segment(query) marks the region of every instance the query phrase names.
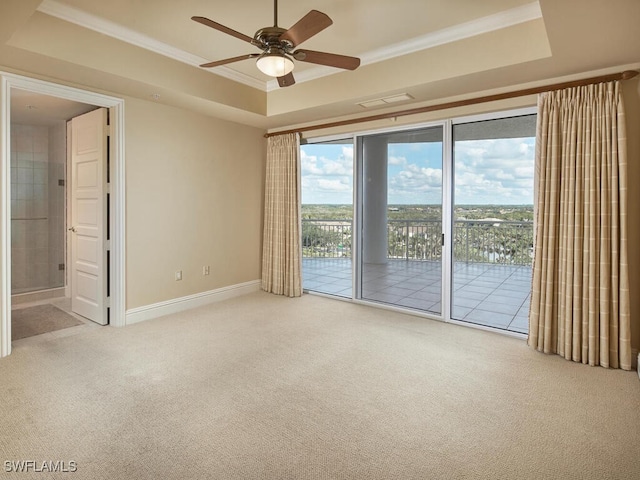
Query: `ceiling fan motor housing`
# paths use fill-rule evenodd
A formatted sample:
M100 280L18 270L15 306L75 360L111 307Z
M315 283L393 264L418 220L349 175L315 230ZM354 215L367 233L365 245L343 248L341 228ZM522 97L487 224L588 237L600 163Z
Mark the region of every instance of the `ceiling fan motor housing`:
M260 48L271 48L276 47L288 53L293 48L293 44L287 40L280 40L281 35L288 30L275 26L273 27L268 27L262 28L255 33L254 38L256 45Z

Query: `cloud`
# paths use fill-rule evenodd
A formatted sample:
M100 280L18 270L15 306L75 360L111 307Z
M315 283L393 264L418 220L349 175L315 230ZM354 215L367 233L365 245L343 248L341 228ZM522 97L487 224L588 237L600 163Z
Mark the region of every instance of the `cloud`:
M458 141L455 145L454 183L456 204L531 204L533 200L533 186L535 145L533 139L492 139L486 140ZM352 203L353 147L348 145L303 146L301 153L303 192L303 203ZM438 203L442 201L442 171L439 151L414 148L406 148L388 156L387 196L390 204L403 204Z
M423 167L416 164L408 163L405 168L389 178L388 193L389 203L393 204L406 203L420 204L421 203L440 203L442 195L442 170L428 167Z
M308 145L301 148L302 193L302 203L311 204L325 203L338 204L350 204L352 199L353 153L353 147L349 145Z
M408 164L406 169L401 171L390 179L390 185L402 187L407 189L424 190L429 188L442 186L442 170L438 169L421 167L414 164Z
M345 145L343 146L342 147L342 156L346 159L352 162L353 158L353 146Z
M508 138L504 139L495 139L477 140L459 141L455 143L455 158L475 166L482 165L488 167L494 166L501 167L505 165L505 162L513 164L519 161L527 161L534 158L535 148L532 139L515 139Z
M535 145L532 139L493 139L491 140L478 140L457 142L455 146L455 156L454 175L456 191L455 196L457 204L497 203L529 204L533 202L533 186Z
M322 156L311 155L301 148L301 169L303 175L316 175L320 176L343 175L352 175L353 167L353 148L343 147L340 155L336 158L329 158Z
M301 169L302 175L322 175L322 170L318 166L318 158L313 155L309 155L303 150L301 150Z
M407 164L407 160L405 157L389 156L388 160L388 164L390 165L397 166L406 166Z
M351 191L351 186L347 178L339 178L335 179L316 179L316 185L320 190L334 192L346 192Z

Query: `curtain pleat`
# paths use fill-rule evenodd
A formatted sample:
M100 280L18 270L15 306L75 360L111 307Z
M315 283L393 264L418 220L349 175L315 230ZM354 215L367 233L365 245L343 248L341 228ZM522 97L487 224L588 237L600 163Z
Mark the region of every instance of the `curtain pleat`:
M271 293L293 297L300 297L302 293L301 259L302 255L300 238L301 224L301 191L299 145L299 137L297 133L268 137L265 188L265 200L262 269L262 289Z
M626 146L624 112L621 91L618 81L546 93L539 96L536 154L536 188L535 245L528 341L531 346L546 353L556 353L569 360L605 367L631 369L631 360L626 211Z

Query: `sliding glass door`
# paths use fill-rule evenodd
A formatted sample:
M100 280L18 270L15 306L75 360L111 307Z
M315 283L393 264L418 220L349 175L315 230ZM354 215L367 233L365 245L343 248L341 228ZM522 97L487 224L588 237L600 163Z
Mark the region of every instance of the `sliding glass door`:
M361 229L358 286L358 298L438 314L442 312L442 201L443 125L416 130L369 135L359 138L360 208Z
M533 250L533 197L536 114L453 124L453 173L454 183L451 318L527 334Z
M353 272L352 255L353 193L353 142L350 138L325 142L305 144L301 145L302 220L302 246L303 256L302 269L304 290L350 298L352 297Z
M358 135L354 146L352 139L302 145L303 276L305 289L414 311L448 320L460 321L527 334L533 250L533 189L536 122L535 109L526 109L515 112L452 120L417 128Z

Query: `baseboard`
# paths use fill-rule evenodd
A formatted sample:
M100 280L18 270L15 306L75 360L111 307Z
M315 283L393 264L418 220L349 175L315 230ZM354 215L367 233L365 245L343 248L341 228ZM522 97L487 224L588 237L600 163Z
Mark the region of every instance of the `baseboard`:
M130 325L136 323L183 311L228 299L259 291L261 282L260 280L252 281L233 285L213 290L145 306L131 309L126 311L126 325Z
M64 297L66 293L66 287L55 287L57 288L47 289L29 292L17 294L13 294L11 297L11 301L12 305L16 305L55 298Z

